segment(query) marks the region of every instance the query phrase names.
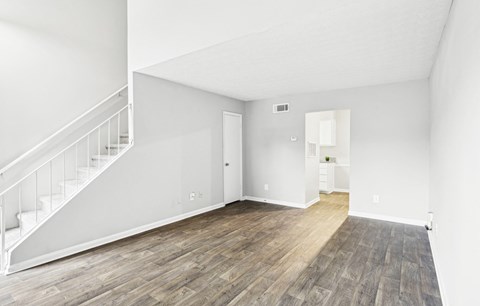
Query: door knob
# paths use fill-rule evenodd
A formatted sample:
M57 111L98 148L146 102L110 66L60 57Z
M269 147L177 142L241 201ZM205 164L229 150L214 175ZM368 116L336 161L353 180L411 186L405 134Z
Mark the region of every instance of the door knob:
M229 163L225 163L225 166L229 166Z

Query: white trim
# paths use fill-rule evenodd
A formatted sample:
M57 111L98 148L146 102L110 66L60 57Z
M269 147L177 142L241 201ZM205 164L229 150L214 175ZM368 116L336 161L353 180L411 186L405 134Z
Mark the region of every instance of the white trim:
M423 226L427 223L423 220L412 219L397 217L382 215L368 213L353 211L350 210L348 214L351 216L366 218L392 222L412 225L419 226Z
M314 204L315 204L320 201L320 197L318 197L305 204L305 208L307 208Z
M227 111L223 111L222 116L222 165L223 173L222 171L223 177L223 199L225 203L225 116L228 115L233 116L240 117L240 174L240 196L238 200L240 201L244 198L243 193L243 115L239 113L229 112Z
M437 249L436 240L434 237L434 233L430 230L429 232L428 230L428 235L432 253L432 256L435 268L438 283L442 302L443 305L448 306L449 306L448 300L446 295L446 291L444 286L444 278L442 277L439 260L438 260L437 256L438 252Z
M249 196L245 196L244 199L247 200L258 202L262 202L270 204L280 205L285 206L297 208L306 208L305 204L290 202L278 200L275 200L263 198Z
M71 247L46 254L22 262L7 266L6 274L11 274L26 269L71 255L77 253L125 238L145 232L156 228L182 220L217 209L224 207L224 203L220 203L206 207L179 215L128 230L105 237L73 246Z
M344 193L348 193L350 192L349 189L334 188L334 190L332 191L337 192Z
M94 110L118 94L119 95L122 91L128 87L128 84L126 84L103 100L70 122L35 146L26 152L24 153L0 170L0 175L2 175L9 169L29 155L36 150L67 129L74 124L86 116Z

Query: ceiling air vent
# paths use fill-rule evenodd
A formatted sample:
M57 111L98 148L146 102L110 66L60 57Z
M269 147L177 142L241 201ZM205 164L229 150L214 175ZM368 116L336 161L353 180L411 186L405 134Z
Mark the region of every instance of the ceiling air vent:
M289 110L289 104L287 103L283 104L277 104L273 105L273 113L279 113L288 112Z

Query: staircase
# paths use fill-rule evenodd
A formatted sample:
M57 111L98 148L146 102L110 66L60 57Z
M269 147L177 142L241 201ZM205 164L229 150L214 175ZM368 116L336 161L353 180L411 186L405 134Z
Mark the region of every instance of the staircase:
M0 222L0 271L5 271L11 251L42 224L48 222L48 218L65 205L98 176L134 144L131 129L131 121L132 117L131 104L127 104L89 132L62 150L53 157L12 185L0 194L0 211L1 215Z

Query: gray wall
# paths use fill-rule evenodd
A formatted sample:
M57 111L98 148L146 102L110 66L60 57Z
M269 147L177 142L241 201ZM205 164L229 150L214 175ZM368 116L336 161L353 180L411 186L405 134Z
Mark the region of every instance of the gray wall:
M66 206L41 227L12 253L12 264L17 263L65 248L111 235L198 209L223 202L222 123L222 111L244 113L244 102L198 90L141 74L135 74L134 80L135 94L135 146L101 175ZM202 193L203 197L190 202L188 196L190 192Z
M326 110L351 109L351 178L350 182L351 202L350 210L355 211L404 218L423 220L428 209L428 164L429 142L429 99L428 82L423 80L395 84L301 95L249 102L246 105L245 132L247 140L245 154L246 166L245 195L249 196L300 203L305 203L306 180L305 165L305 113ZM290 102L290 112L281 114L272 114L272 103ZM380 195L381 204L372 204L373 193ZM298 136L298 142L290 142L290 136ZM269 191L265 191L263 185L269 183Z
M480 179L480 21L480 0L460 0L455 2L444 35L431 79L431 150L430 159L431 189L431 209L434 213L434 228L432 238L435 260L438 265L437 271L445 297L444 304L449 305L480 305L478 273L480 269L480 237L478 227L478 217L480 213L478 190Z
M127 23L126 0L89 0L75 1L53 0L24 0L20 1L1 1L0 8L0 144L0 168L31 148L127 83Z

